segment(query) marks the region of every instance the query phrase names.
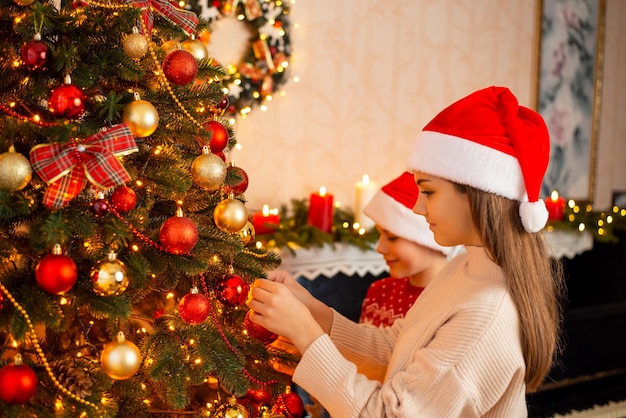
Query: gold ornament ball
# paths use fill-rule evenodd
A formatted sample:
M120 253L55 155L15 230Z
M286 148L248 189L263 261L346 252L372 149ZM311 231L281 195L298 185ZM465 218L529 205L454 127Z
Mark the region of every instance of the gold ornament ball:
M183 49L192 54L196 59L198 61L209 58L209 53L207 48L201 40L197 39L188 39L181 43Z
M134 343L125 340L123 333L120 333L117 340L106 345L103 350L100 357L101 367L106 374L113 379L118 380L125 380L133 376L139 369L141 362L141 357L139 349Z
M112 296L121 294L125 291L129 284L129 280L126 273L126 269L124 263L116 259L115 254L111 253L108 259L99 263L92 269L90 277L92 278L93 289L95 293L101 296Z
M214 220L218 228L224 232L237 233L245 226L248 221L248 213L244 204L240 201L236 199L225 199L216 206L214 210Z
M255 241L255 230L253 225L251 222L247 221L245 226L239 231L238 230L238 234L242 241L244 245L248 245Z
M20 190L27 186L32 177L32 168L28 159L20 153L15 152L12 145L7 153L0 154L0 189L11 191L11 192Z
M165 55L169 54L169 53L179 49L179 45L180 45L178 40L173 39L165 42L161 45L161 49L165 52Z
M191 166L191 174L193 182L205 190L214 191L218 190L224 181L227 173L227 168L223 160L217 155L210 153L205 153L195 158Z
M133 33L124 37L123 42L123 48L127 55L132 58L137 59L141 58L145 55L148 50L148 42L147 38L143 35L139 33Z
M217 411L217 418L249 418L249 414L247 408L237 402L236 398L232 397L228 399L228 403L221 406Z
M150 102L143 100L135 100L127 105L124 109L122 117L123 122L127 123L132 133L136 137L146 137L152 134L157 129L159 122L159 116L157 110Z

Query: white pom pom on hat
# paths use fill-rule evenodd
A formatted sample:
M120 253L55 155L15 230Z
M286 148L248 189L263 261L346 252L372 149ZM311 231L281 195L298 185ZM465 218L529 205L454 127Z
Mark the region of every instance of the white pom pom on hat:
M377 191L364 208L363 212L369 217L380 227L400 237L440 252L447 256L453 251L455 247L443 247L436 243L434 236L423 216L412 212L417 201L419 193L413 174L405 172L387 184Z
M475 92L454 103L439 113L419 134L408 161L408 170L424 172L521 202L519 210L521 220L525 230L531 233L538 232L546 225L548 214L544 202L540 198L541 184L548 165L550 148L549 134L544 120L537 112L519 105L517 99L508 88L492 86Z

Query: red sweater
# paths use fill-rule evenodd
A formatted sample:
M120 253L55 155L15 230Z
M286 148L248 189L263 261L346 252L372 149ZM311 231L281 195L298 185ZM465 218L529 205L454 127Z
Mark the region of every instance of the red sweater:
M403 318L409 309L425 288L413 286L409 283L409 278L398 278L388 277L376 281L371 284L364 299L359 322L370 324L377 326L391 326L396 319Z

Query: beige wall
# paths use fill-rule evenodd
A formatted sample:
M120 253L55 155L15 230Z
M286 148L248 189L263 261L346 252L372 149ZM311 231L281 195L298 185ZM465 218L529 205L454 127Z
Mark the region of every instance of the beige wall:
M443 107L476 89L492 85L509 86L523 104L534 108L536 69L536 5L534 1L499 0L298 0L292 7L292 22L300 26L291 30L293 50L290 72L301 80L284 85L286 96L274 98L266 112L256 109L246 118L236 122L237 137L242 148L233 152L231 158L250 175L250 185L246 194L249 209L260 208L264 203L274 207L289 203L292 198L305 198L323 184L344 205L354 207L354 183L366 173L380 185L396 177L405 167L407 156L417 132ZM623 115L626 102L625 39L626 1L608 0L607 24L601 126L598 148L595 206L601 208L610 205L612 189L626 189L626 119Z

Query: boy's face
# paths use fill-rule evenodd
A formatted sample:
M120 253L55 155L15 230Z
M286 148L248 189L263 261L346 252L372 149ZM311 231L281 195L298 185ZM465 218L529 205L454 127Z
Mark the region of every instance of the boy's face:
M431 265L440 253L436 251L412 241L399 237L388 231L377 226L380 236L376 250L383 256L388 267L390 276L397 278L410 277L421 273Z

